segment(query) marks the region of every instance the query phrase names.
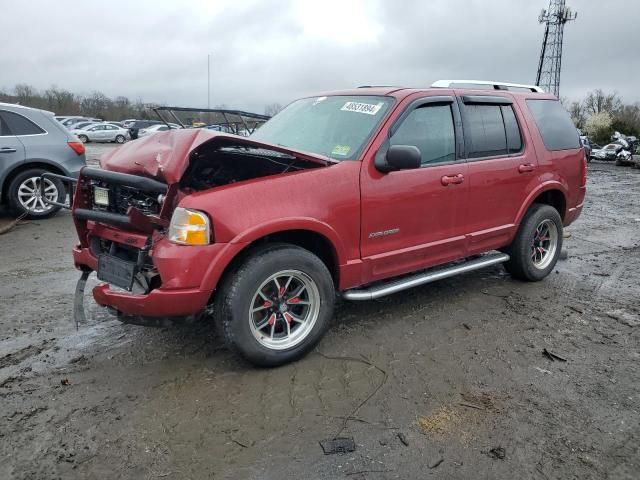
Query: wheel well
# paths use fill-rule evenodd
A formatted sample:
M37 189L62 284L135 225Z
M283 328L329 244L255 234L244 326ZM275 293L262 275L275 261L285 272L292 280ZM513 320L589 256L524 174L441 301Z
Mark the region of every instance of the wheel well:
M221 281L230 271L233 271L241 263L258 247L271 243L286 243L298 246L307 250L319 257L328 269L331 274L337 289L339 278L338 258L335 249L332 244L327 238L320 234L309 230L288 230L267 235L254 241L240 252L236 256L225 269L221 277Z
M544 192L543 192L535 199L533 203L545 204L549 205L553 207L557 210L563 220L565 216L566 200L564 194L558 190L549 190Z
M26 163L20 165L9 173L5 179L2 185L2 203L5 203L9 186L12 180L19 174L24 171L29 170L35 168L41 168L55 174L65 175L65 172L59 168L47 163L35 162L30 163Z

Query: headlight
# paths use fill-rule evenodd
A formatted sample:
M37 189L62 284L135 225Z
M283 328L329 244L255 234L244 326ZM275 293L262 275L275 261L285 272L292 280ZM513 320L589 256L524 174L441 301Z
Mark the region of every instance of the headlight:
M210 224L208 216L205 213L194 210L177 207L173 213L169 228L169 240L175 243L187 245L205 245L210 243Z

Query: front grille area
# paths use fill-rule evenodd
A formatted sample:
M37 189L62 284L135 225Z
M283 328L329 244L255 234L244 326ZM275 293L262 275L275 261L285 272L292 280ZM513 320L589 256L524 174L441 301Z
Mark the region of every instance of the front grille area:
M92 209L102 211L124 215L126 215L129 207L131 206L136 208L146 215L158 215L160 211L160 205L157 194L151 194L144 192L132 187L117 185L110 185L105 182L95 180L92 184ZM101 205L96 203L94 186L108 189L109 205Z

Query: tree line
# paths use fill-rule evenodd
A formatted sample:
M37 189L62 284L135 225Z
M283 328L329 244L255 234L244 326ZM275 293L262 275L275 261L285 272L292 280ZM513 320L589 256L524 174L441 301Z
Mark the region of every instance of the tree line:
M129 118L148 119L152 113L148 111L147 106L141 100L131 101L128 97L120 96L110 98L101 92L95 91L88 95L80 95L59 87L53 86L45 90L41 91L28 84L18 84L9 92L0 91L0 102L15 103L22 105L51 111L58 115L73 115L84 116L116 121Z
M123 95L111 98L99 91L95 91L88 95L80 95L56 86L41 91L28 84L18 84L11 90L6 92L0 91L0 102L15 103L26 106L51 111L58 115L75 115L117 121L131 118L140 119L156 119L155 115L141 99L133 101ZM279 104L274 103L265 106L265 114L274 115L283 107ZM227 108L227 105L218 105L214 108Z
M587 94L583 100L569 102L565 99L562 100L569 112L576 126L585 134L597 143L603 144L609 142L612 134L617 131L628 136L640 137L640 103L625 104L622 98L616 92L610 93L605 92L601 89L595 89Z

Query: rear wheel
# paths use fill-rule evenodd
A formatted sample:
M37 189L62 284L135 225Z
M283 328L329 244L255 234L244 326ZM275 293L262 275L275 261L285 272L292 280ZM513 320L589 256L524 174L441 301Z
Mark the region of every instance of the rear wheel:
M504 264L507 271L516 278L528 281L539 281L546 277L554 268L562 248L563 234L563 226L561 218L557 210L549 205L541 204L534 204L529 210L523 220L512 244L508 247L507 252L510 256L510 260Z
M56 213L61 207L47 204L45 200L64 202L66 195L66 191L63 184L58 179L44 179L44 196L42 193L40 176L47 170L36 168L19 173L11 182L8 189L8 202L13 213L18 216L25 214L30 219L46 218Z
M311 350L324 334L332 317L335 297L333 280L327 268L319 258L308 251L296 246L284 244L274 244L257 250L246 259L238 269L225 280L216 295L215 315L222 328L225 340L229 348L256 366L273 367L295 360Z

